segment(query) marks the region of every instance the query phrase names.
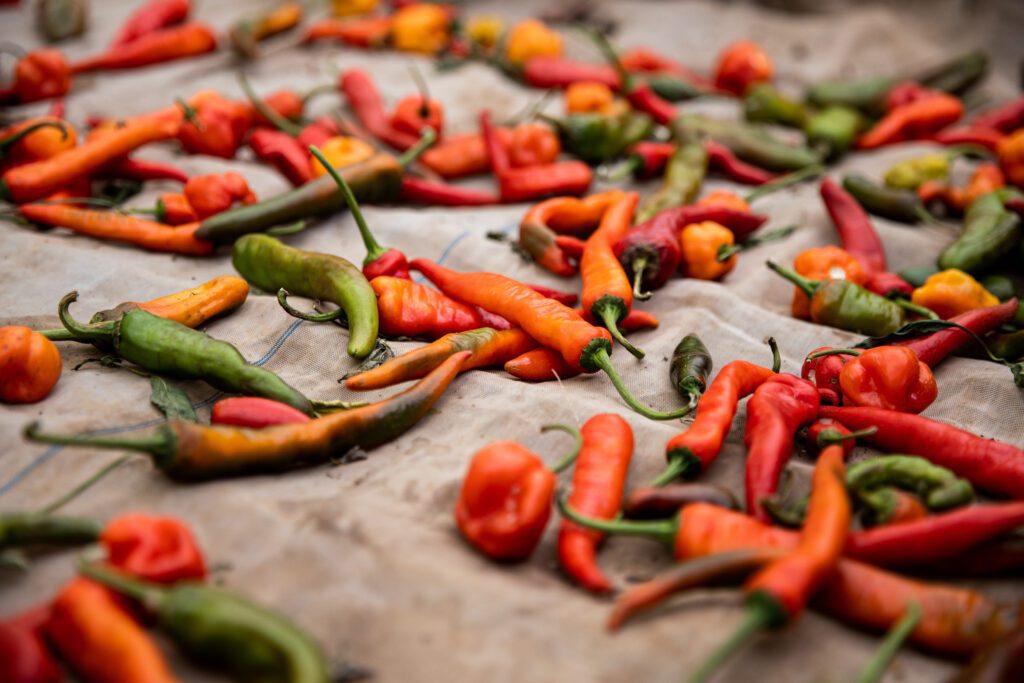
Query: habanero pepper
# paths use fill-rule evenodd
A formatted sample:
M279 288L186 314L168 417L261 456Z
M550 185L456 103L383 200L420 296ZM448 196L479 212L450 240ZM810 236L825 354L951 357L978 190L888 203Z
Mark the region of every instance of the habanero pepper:
M450 270L426 259L415 259L410 265L428 278L446 294L460 301L478 306L503 317L511 323L520 327L540 344L558 351L569 366L578 371L591 372L602 370L608 375L618 393L631 409L651 419L674 419L687 413L688 408L664 413L654 411L640 403L627 389L610 359L611 337L608 330L591 325L572 309L552 299L547 298L516 281L498 274L485 272L465 273Z
M56 49L42 49L27 53L19 59L15 67L13 82L9 87L0 89L0 102L7 104L24 104L62 96L69 92L71 85L71 69L63 53Z
M714 84L720 90L742 97L750 87L756 84L773 80L774 68L770 59L760 46L753 41L742 40L730 44L720 53L714 76Z
M163 28L144 35L126 44L111 48L101 54L72 63L70 67L73 74L78 74L101 70L131 69L201 55L215 50L217 46L216 36L212 28L203 23L193 22L173 27Z
M231 397L217 401L213 406L211 412L211 424L227 425L257 429L275 425L308 422L311 418L304 413L286 404L261 397Z
M49 338L24 326L1 326L0 331L0 402L11 404L34 403L42 400L50 394L59 379L62 368L60 353Z
M929 366L920 360L915 352L905 346L895 346L883 345L863 351L855 349L833 349L817 353L832 355L855 356L844 361L838 378L844 405L882 408L889 410L910 413L920 413L937 398L937 386Z
M826 405L841 405L842 397L839 379L842 369L850 357L839 354L820 354L824 351L834 351L833 347L820 347L806 356L802 365L801 375L803 379L810 381L817 387L821 404Z
M948 319L976 309L989 308L999 304L999 299L988 291L976 280L965 272L955 269L947 269L928 277L924 284L914 290L911 301L915 304L931 309L942 319Z
M443 50L450 40L450 29L454 16L450 6L413 3L400 7L392 15L391 43L397 50L427 54L435 54Z
M233 159L252 123L251 111L245 103L230 100L213 91L203 91L192 98L187 105L186 119L181 125L177 135L183 149L190 154L204 154L229 159Z
M848 459L856 444L856 439L866 435L866 432L852 432L836 421L825 419L816 419L807 429L805 435L805 442L811 453L817 454L829 445L839 445L843 450L844 457Z
M569 257L556 241L558 235L585 235L597 227L603 215L620 196L620 191L610 190L580 199L573 197L557 197L540 202L527 211L520 223L518 244L532 256L537 264L556 275L570 276L577 272Z
M718 257L734 246L734 234L724 226L712 221L689 224L679 234L681 257L681 270L686 277L705 280L719 280L734 269L738 257L733 253L723 260Z
M73 127L62 120L47 116L32 117L3 128L0 132L0 162L16 164L22 164L51 157L76 145L76 135Z
M40 433L36 425L30 425L25 432L26 438L35 441L102 448L127 449L149 454L158 468L174 479L194 480L287 469L324 461L357 446L367 449L391 441L412 427L429 412L471 354L463 352L450 357L413 387L380 402L326 415L303 423L272 426L257 430L214 425L208 426L176 420L165 423L149 435L133 439L69 436Z
M230 171L223 174L216 174L193 176L186 182L183 192L198 220L226 211L236 202L246 205L255 203L257 199L245 180L240 174Z
M181 521L172 517L161 517L138 514L125 514L110 520L104 527L99 538L100 543L107 553L107 562L131 575L151 581L168 584L187 579L201 580L207 576L206 564L198 545L190 529Z
M573 471L572 487L568 496L568 503L584 514L601 519L613 519L619 512L634 446L633 432L629 424L620 416L613 414L599 414L587 420L580 430L582 443ZM612 590L613 586L596 563L596 549L603 536L600 532L582 528L568 520L563 520L560 526L557 543L559 561L563 569L577 583L592 593L603 594Z

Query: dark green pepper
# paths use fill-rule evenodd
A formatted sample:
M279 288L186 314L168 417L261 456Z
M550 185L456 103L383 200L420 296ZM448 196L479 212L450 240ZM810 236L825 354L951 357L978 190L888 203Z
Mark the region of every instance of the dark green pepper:
M803 125L808 144L827 160L834 160L845 154L852 146L865 125L865 119L855 108L839 105L830 105L810 116Z
M883 107L884 99L889 90L902 79L898 76L880 76L848 81L825 81L814 84L807 90L806 97L809 103L819 107L834 105L850 107L869 114L878 114Z
M169 587L129 577L94 564L82 564L80 573L118 593L137 600L156 617L156 626L176 644L187 657L210 669L224 672L237 681L268 683L328 683L331 679L325 655L311 638L283 616L217 587L192 581L181 581Z
M102 528L101 524L93 520L74 517L56 516L40 512L8 513L0 514L0 550L5 550L9 548L39 545L58 545L67 546L88 544L98 540Z
M842 182L843 188L852 195L863 208L870 213L888 219L909 224L924 222L934 223L935 219L930 215L915 192L890 188L877 184L862 176L854 174L845 176Z
M692 84L673 76L664 74L651 75L645 79L649 87L660 97L671 102L677 102L697 98L707 93Z
M341 257L329 254L301 250L284 244L275 238L264 235L246 235L236 242L233 249L232 262L236 269L245 279L266 292L276 293L282 288L293 294L313 299L335 303L345 312L350 332L348 354L357 358L364 358L373 350L378 333L378 312L375 292L358 267Z
M943 510L967 504L975 498L973 488L967 480L959 478L950 470L936 465L921 457L905 455L885 455L851 465L847 474L847 487L856 495L882 487L894 487L914 493L932 510Z
M644 112L627 111L618 115L608 116L598 113L573 114L561 119L545 118L557 127L564 149L588 164L597 164L606 162L621 156L629 146L650 136L653 130L653 119Z
M984 52L971 52L956 58L946 63L920 73L911 79L926 87L944 91L954 95L962 95L979 82L987 75L989 64L989 57Z
M307 398L272 372L248 363L234 346L174 321L158 317L141 309L130 310L118 320L95 325L82 325L71 316L68 309L78 296L76 291L62 298L58 312L62 323L76 341L97 345L101 348L112 348L120 357L153 373L187 379L200 379L223 391L264 397L287 404L307 414L313 415L313 406Z
M984 195L973 202L965 215L964 230L959 237L940 254L938 264L942 270L954 268L973 274L980 274L994 265L1017 247L1022 235L1021 217L1004 207L1004 201L1009 198L1024 196L1015 190L1003 188Z
M1016 362L1024 359L1024 330L1013 332L994 335L988 342L989 349L994 355L1012 362ZM1019 317L1022 309L1018 309L1018 319Z
M684 139L691 136L708 137L727 147L742 160L769 170L780 171L792 171L821 162L819 155L811 149L805 146L787 144L777 139L760 127L746 123L721 120L698 114L682 114L673 123L673 131L677 139Z
M809 113L802 103L785 97L776 87L769 83L760 83L748 89L744 96L743 104L745 120L753 122L774 124L796 128L802 128L807 120Z
M645 199L638 209L635 218L635 223L641 223L649 219L664 209L689 204L696 198L707 172L708 162L708 154L704 145L691 135L680 140L674 152L668 161L664 174L661 188L656 192Z
M713 367L713 360L706 347L696 334L688 334L677 344L672 354L669 371L672 384L681 397L695 403L705 391L708 379Z

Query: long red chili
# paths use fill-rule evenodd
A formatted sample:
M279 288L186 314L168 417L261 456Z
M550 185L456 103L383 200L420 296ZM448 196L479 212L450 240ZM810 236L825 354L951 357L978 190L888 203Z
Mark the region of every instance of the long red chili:
M296 188L310 181L313 177L309 156L304 146L296 139L284 132L267 128L258 128L249 135L248 144L258 159L277 170Z
M501 204L501 198L496 193L469 188L465 188L442 182L436 182L406 175L408 176L403 177L399 197L404 202L433 206L483 206Z
M217 41L214 31L205 24L194 22L175 27L161 29L142 36L124 45L110 49L99 55L76 62L71 65L72 73L77 74L99 70L122 69L130 69L208 53L216 49Z
M976 340L967 332L954 326L911 339L895 341L892 345L910 347L917 355L920 361L931 367L935 367L941 361L959 349L969 345ZM995 306L971 310L954 317L950 321L968 329L982 337L1012 321L1019 308L1018 299L1012 298L1007 301Z
M603 83L614 90L619 88L620 78L613 67L580 62L561 57L537 56L527 60L523 66L522 77L527 84L537 88L565 88L574 83L588 81Z
M369 74L359 69L350 69L342 73L339 80L339 89L345 97L354 114L371 135L400 151L404 151L415 145L419 140L419 136L396 130L392 126L377 88Z
M181 23L187 19L191 9L191 4L189 0L150 0L129 16L109 45L110 48L117 48L132 42L145 35L166 27Z
M1006 133L1011 133L1024 126L1024 96L1021 96L996 108L974 117L971 122L972 127L997 130Z
M49 650L45 641L43 629L50 616L50 606L42 606L27 611L0 622L0 679L8 683L60 683L63 679L63 674L56 660Z
M568 499L573 508L587 515L602 519L613 519L620 510L625 482L634 446L633 432L628 423L616 414L601 414L588 419L581 429L582 445L574 467L572 486ZM568 520L563 520L559 531L557 547L560 564L572 579L589 591L600 594L609 592L613 586L596 563L596 547L604 536L599 532L583 528Z

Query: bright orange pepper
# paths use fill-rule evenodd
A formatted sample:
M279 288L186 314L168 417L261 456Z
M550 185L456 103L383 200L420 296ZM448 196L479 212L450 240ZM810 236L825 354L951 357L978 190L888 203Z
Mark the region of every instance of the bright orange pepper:
M700 198L695 204L699 206L722 206L749 213L751 209L748 203L740 196L732 192L725 190L713 190L706 195Z
M1012 184L1024 189L1024 127L1003 140L998 147L998 157L1000 165L1007 179Z
M506 58L512 65L521 65L531 58L541 56L557 57L563 53L563 41L561 35L539 20L530 18L522 21L517 24L509 31L506 42Z
M342 136L335 136L327 140L324 144L320 146L320 150L332 165L336 168L340 168L358 163L372 157L375 153L374 148L367 143L354 137ZM327 171L317 159L311 157L311 168L314 176L324 175Z
M682 254L683 270L686 277L707 280L718 280L734 269L737 258L735 254L720 263L717 259L718 250L724 245L734 245L734 236L731 230L712 220L688 225L680 232L680 242Z
M937 396L937 386L929 366L920 361L916 353L907 347L893 346L880 346L865 351L844 365L839 378L843 396L844 405L879 408L902 412L919 413L929 406Z
M451 15L444 7L432 4L418 3L402 7L393 15L392 32L392 42L397 50L430 54L436 53L446 46L450 38Z
M948 319L971 310L998 305L999 299L990 293L976 280L969 274L957 269L948 269L935 274L927 278L924 285L914 290L912 296L912 303L931 309L943 319Z
M614 93L606 84L594 81L580 81L571 84L565 91L564 97L565 103L565 109L568 114L593 113L600 113L614 103Z
M726 47L720 55L715 75L715 86L722 90L741 96L754 84L772 80L774 73L773 63L761 47L753 41L741 40Z
M830 245L808 249L798 255L793 264L794 270L802 276L815 280L846 279L861 286L866 280L867 276L862 265L855 257L839 247ZM795 287L791 308L792 316L802 319L810 319L809 301L804 293Z

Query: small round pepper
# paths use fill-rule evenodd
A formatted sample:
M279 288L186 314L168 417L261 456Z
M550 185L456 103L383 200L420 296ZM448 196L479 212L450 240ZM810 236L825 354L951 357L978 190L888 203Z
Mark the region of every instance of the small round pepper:
M506 41L506 60L514 65L521 65L531 58L536 57L556 57L561 55L563 51L563 40L559 33L551 29L540 20L531 18L522 21L517 24L509 31Z
M999 305L998 298L986 290L977 280L967 273L957 269L947 269L928 277L923 285L912 292L912 303L931 309L943 319L948 319L971 310Z
M59 378L62 367L60 354L53 342L42 335L22 326L0 327L0 401L7 403L35 403L49 395Z
M696 203L697 206L721 206L749 213L751 209L749 203L744 199L738 195L727 190L720 189L711 191L699 199Z
M461 490L455 511L457 525L466 539L485 554L495 559L511 561L526 559L531 554L539 541L550 515L552 497L556 482L555 474L547 468L538 456L519 444L511 441L500 441L486 446L474 455Z
M437 101L418 95L413 95L400 100L392 114L390 121L393 128L412 135L419 136L424 128L432 128L440 138L443 127L443 108Z
M471 41L485 49L491 49L497 44L504 30L504 23L502 19L495 15L483 15L469 19L466 26L466 34Z
M715 87L741 97L751 85L772 80L774 73L774 68L771 60L757 43L747 40L741 40L726 47L720 55L714 79Z
M451 17L446 9L438 5L426 3L415 3L403 7L394 13L392 24L392 41L395 48L401 51L435 54L445 47L449 41Z
M555 162L561 151L561 144L557 135L546 125L534 122L520 124L512 130L511 143L509 147L509 159L512 166L517 168L550 164Z
M1008 181L1017 187L1024 188L1024 127L1000 142L998 149L998 157L999 163Z
M682 254L682 270L687 277L705 280L717 280L723 277L735 267L737 256L734 254L724 261L719 262L717 258L720 247L733 245L735 240L732 231L718 223L710 220L685 226L680 234L680 243Z
M161 583L172 583L186 579L203 580L207 572L204 558L190 529L183 522L171 517L161 517L138 514L127 514L111 519L100 534L100 542L106 550L110 564L137 577Z
M343 136L335 136L330 138L320 146L320 150L334 168L341 168L355 164L370 158L375 154L373 147L367 143L355 137ZM311 158L311 168L314 176L320 176L327 173L325 167L316 158Z
M564 98L566 114L597 113L604 113L612 104L615 98L613 92L606 84L595 81L580 81L571 84L565 91Z
M867 276L861 264L855 257L839 247L829 246L810 248L800 253L793 262L794 271L805 277L816 280L845 279L859 285L867 281ZM799 288L795 286L791 310L793 316L802 319L809 319L811 315L808 297Z
M225 173L190 177L184 188L184 195L199 221L227 210L237 202L246 205L255 203L257 199L242 176L234 171Z
M929 406L937 396L937 386L930 368L920 360L912 349L895 346L879 346L863 352L844 365L839 377L845 406L872 407L910 413L919 413Z

